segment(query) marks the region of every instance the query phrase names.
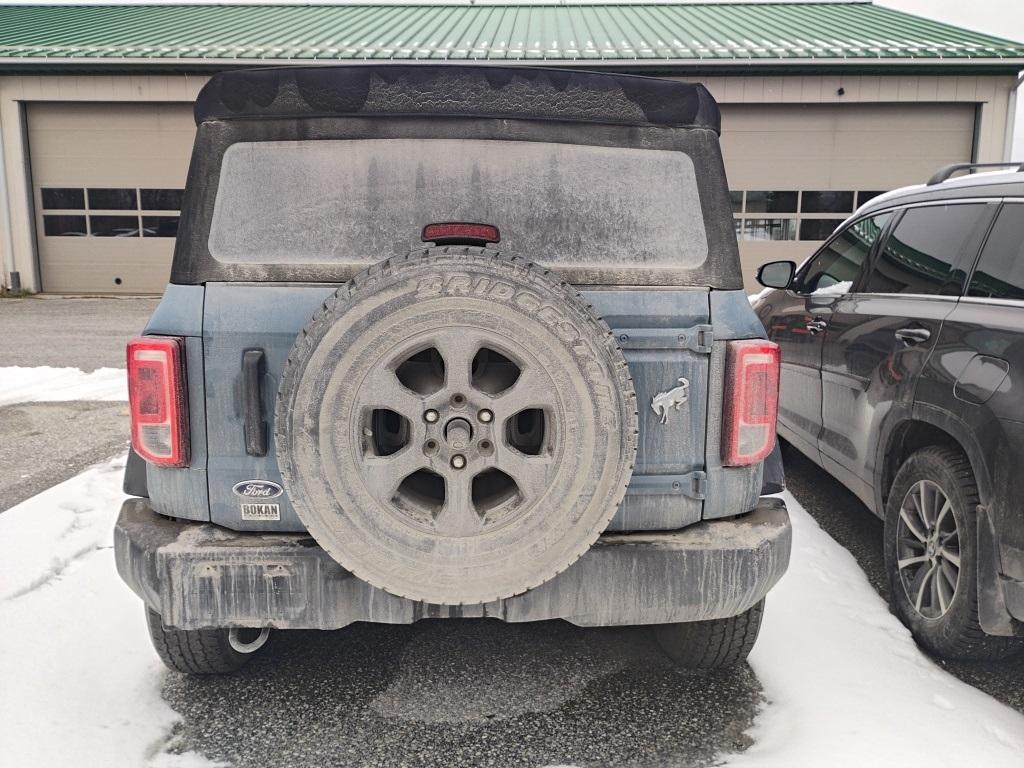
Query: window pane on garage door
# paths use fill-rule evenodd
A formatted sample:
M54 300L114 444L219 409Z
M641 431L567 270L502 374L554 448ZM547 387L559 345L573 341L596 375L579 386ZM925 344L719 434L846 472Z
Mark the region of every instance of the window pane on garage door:
M181 199L195 132L191 103L31 103L27 107L29 147L37 213L37 236L43 291L62 293L161 293L168 280Z

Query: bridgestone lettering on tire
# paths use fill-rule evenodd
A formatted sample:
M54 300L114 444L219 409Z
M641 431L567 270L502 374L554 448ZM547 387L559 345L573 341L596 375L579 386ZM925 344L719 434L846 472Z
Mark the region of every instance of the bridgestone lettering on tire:
M584 554L614 516L631 476L637 441L636 401L627 365L609 330L576 291L542 268L484 248L430 248L376 265L347 284L323 305L296 341L280 384L275 427L279 463L289 497L312 536L335 560L358 577L393 594L433 604L478 604L516 595L553 578Z

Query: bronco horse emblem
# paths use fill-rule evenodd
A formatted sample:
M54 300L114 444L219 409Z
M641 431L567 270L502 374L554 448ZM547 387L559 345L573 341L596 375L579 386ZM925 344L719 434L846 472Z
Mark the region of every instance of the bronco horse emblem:
M680 410L681 406L687 402L688 398L689 381L685 378L678 378L679 386L673 388L665 392L656 394L652 400L651 406L653 411L660 416L660 424L666 424L668 420L668 413L669 409Z

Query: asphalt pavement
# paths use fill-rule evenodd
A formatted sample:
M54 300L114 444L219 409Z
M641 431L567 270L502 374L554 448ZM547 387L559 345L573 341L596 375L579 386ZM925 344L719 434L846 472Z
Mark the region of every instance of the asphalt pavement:
M82 298L48 296L21 298L0 298L0 366L39 366L74 367L89 372L101 367L125 368L125 344L131 337L140 333L159 301L154 298Z
M9 508L77 474L90 466L127 450L130 441L127 403L122 402L73 402L15 404L0 408L0 512Z
M228 761L237 768L283 768L314 765L391 766L623 766L704 766L714 764L716 755L741 750L749 743L743 733L750 725L763 694L748 665L721 672L687 672L674 667L642 629L581 629L560 621L516 625L486 620L426 620L410 626L359 624L334 632L284 632L274 635L262 654L231 678L201 678L169 673L164 684L163 697L184 719L172 739L173 750L197 750L210 759Z

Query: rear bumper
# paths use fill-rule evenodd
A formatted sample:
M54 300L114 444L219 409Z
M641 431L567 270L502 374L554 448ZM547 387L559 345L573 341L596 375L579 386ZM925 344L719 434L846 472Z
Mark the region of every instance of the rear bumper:
M170 521L152 512L145 498L125 501L115 529L116 562L121 577L169 626L184 629L215 627L269 627L303 629L336 629L357 621L403 624L426 618L493 617L512 622L561 618L582 626L649 624L724 618L744 612L761 600L788 568L792 530L783 500L763 497L755 510L737 519L703 522L673 533L605 534L579 561L555 578L524 594L484 604L455 606L426 604L391 595L360 580L334 562L309 536L239 533L209 524Z

